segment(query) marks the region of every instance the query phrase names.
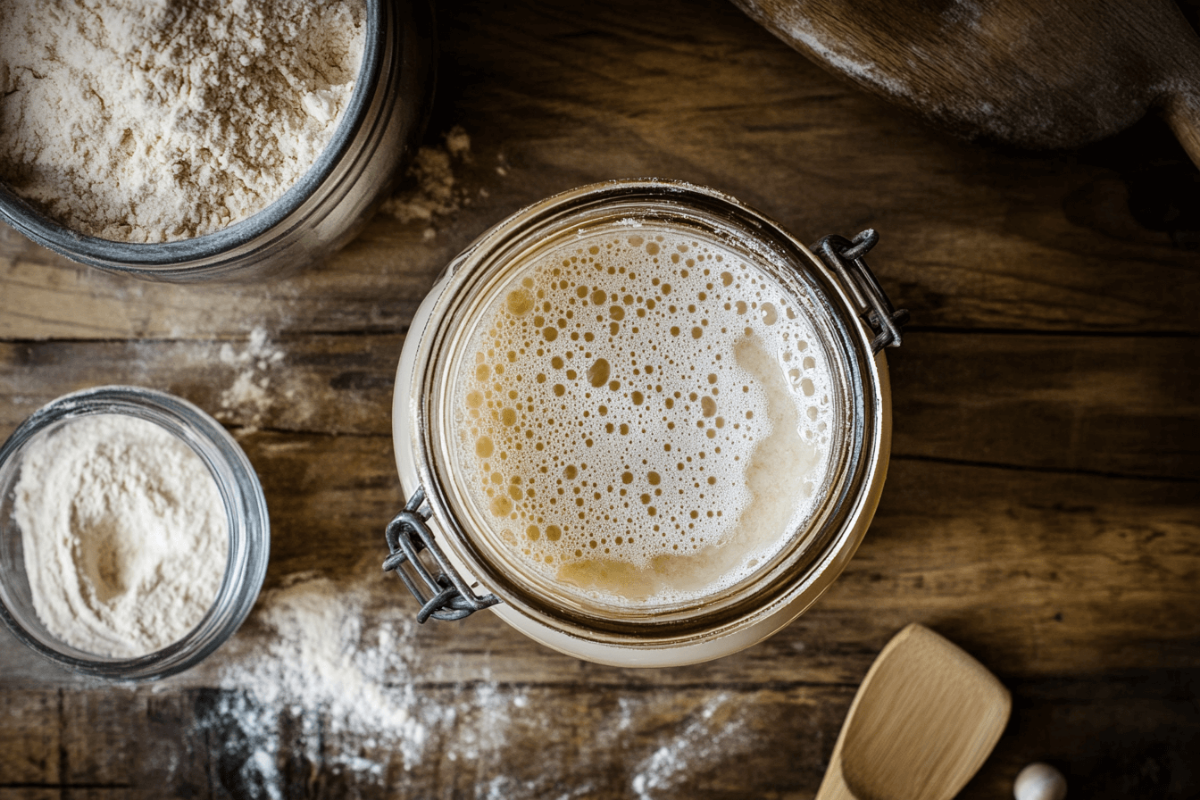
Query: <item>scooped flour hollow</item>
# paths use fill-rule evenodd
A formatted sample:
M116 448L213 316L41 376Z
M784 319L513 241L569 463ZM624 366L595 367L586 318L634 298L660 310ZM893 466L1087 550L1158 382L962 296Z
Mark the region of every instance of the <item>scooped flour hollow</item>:
M85 652L107 657L131 658L157 651L185 636L204 617L218 593L227 563L228 525L216 482L199 456L181 441L153 423L129 416L108 414L79 418L31 442L24 455L15 492L14 519L21 531L26 570L36 614L52 635Z

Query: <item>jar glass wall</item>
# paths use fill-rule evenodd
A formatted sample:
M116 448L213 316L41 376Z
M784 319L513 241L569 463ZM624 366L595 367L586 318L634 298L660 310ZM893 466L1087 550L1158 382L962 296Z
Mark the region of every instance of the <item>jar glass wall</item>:
M436 59L432 10L428 0L409 0L394 3L383 0L365 0L367 13L363 59L350 101L332 138L307 172L278 199L257 213L222 230L185 240L148 244L111 241L79 233L53 221L0 182L0 218L30 239L71 259L109 271L165 281L251 280L294 270L321 259L343 246L359 231L396 180L399 168L411 157L424 130L433 93Z
M0 617L22 642L40 654L73 671L114 680L154 680L188 669L207 657L237 630L255 603L266 572L270 541L268 513L258 477L242 450L218 422L189 402L165 393L131 386L106 386L65 395L36 412L24 422L0 448ZM14 518L15 490L21 477L22 458L35 443L80 420L98 415L124 415L155 424L191 449L201 459L216 484L227 524L228 546L220 587L210 608L197 625L182 638L157 651L136 658L111 658L80 651L51 632L36 611L25 560L22 533Z
M746 646L777 630L810 605L839 573L861 540L878 500L886 468L890 429L885 360L872 344L876 333L862 320L864 310L831 269L777 225L731 198L701 187L662 181L623 181L585 187L550 199L517 213L488 232L449 265L413 322L398 369L393 421L398 465L405 490L424 494L429 528L446 555L477 595L492 594L501 601L492 608L507 621L538 640L581 658L625 665L666 665L715 658ZM838 429L830 434L828 461L817 501L801 526L787 532L786 541L736 581L717 582L714 590L677 602L615 603L595 592L581 592L516 559L496 531L463 483L461 396L453 387L459 366L474 355L473 335L483 310L510 288L520 266L565 242L581 241L606 231L677 235L692 242L705 242L762 270L794 306L813 320L817 349L829 356L830 399ZM587 489L601 495L607 486Z

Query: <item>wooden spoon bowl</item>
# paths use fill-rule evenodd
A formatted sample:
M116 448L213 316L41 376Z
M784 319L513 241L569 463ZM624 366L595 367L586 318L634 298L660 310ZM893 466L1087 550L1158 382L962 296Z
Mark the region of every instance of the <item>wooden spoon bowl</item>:
M951 800L963 787L990 754L1008 721L1012 699L1007 689L985 667L954 644L925 627L912 623L891 639L874 662L855 697L834 750L829 767L817 795L817 800Z

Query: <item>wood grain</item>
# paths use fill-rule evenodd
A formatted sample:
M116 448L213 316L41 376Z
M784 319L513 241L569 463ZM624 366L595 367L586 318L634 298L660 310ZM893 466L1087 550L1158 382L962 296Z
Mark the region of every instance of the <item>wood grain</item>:
M381 214L341 253L301 275L268 284L183 287L135 282L68 264L0 225L0 437L42 404L67 391L105 383L136 383L176 392L216 415L245 447L264 484L273 524L268 591L301 572L324 576L365 597L364 626L395 626L405 668L389 674L392 689L424 699L422 759L406 765L402 741L369 741L333 731L321 709L262 708L279 745L263 755L277 775L271 788L249 769L252 736L220 709L243 694L221 679L273 642L261 605L230 643L198 668L154 687L112 689L54 670L0 631L0 800L136 797L384 797L809 798L817 788L855 688L888 638L911 621L926 624L970 651L1014 691L1013 722L962 798L1008 798L1016 771L1034 759L1063 768L1078 796L1191 798L1200 792L1192 757L1200 732L1200 522L1197 517L1200 383L1194 356L1200 329L1200 177L1164 126L1149 122L1087 149L1038 156L954 141L823 73L724 1L439 3L443 58L428 146L457 124L471 136L470 159L452 162L457 209L409 223ZM589 181L644 175L691 180L731 193L776 218L804 240L876 226L883 239L870 261L894 301L915 317L902 349L890 353L895 426L890 476L875 524L845 574L810 611L769 641L715 663L671 670L633 671L584 664L539 647L483 612L457 625L394 625L413 604L394 577L381 574L384 525L401 503L390 444L392 375L410 318L441 267L486 228L525 204ZM380 768L374 773L336 761L349 749ZM400 197L422 197L411 179Z
M1085 3L1062 0L1038 3L980 1L969 6L946 5L936 9L919 2L845 2L841 0L740 0L737 5L783 40L818 63L869 91L970 138L986 138L1027 147L1060 148L1087 143L1123 130L1155 107L1164 115L1193 159L1200 165L1200 114L1196 104L1200 43L1172 0L1132 3L1113 0Z
M956 645L922 625L909 624L891 639L874 662L854 698L817 797L829 800L848 797L863 800L953 800L988 757L1007 724L1011 709L1011 694L985 667Z
M889 353L894 417L893 451L896 456L1025 468L1184 480L1200 480L1200 368L1193 356L1197 342L1189 337L1080 337L920 332L906 334L904 347ZM280 358L262 363L245 332L219 340L55 340L0 344L0 435L6 435L37 408L64 393L106 383L146 384L187 397L232 428L262 428L276 431L386 436L390 433L394 373L404 339L400 334L303 334L267 334L259 349ZM238 381L265 382L270 390L252 394L238 390Z
M628 689L618 693L599 693L585 685L540 688L523 685L499 685L500 701L479 702L471 685L427 690L430 707L455 708L460 716L433 724L429 758L406 768L396 746L364 750L384 766L382 780L359 782L327 761L335 742L319 743L331 732L308 732L284 715L279 749L268 754L284 777L279 790L284 797L475 797L491 791L514 800L550 797L629 797L646 796L787 798L811 798L838 727L851 702L854 687L783 686L755 688ZM1014 720L989 761L960 796L965 800L1011 797L1011 778L1034 757L1051 758L1073 777L1072 791L1086 797L1166 797L1190 780L1190 748L1200 730L1196 712L1178 699L1197 689L1196 674L1152 681L1145 675L1094 682L1040 682L1015 685ZM64 694L64 712L72 721L89 713L122 720L128 737L154 746L115 753L103 783L81 780L68 752L64 765L76 780L59 781L57 763L43 772L26 773L24 782L0 780L0 799L13 800L71 797L162 797L161 786L180 787L173 796L199 798L254 797L259 789L238 770L248 755L235 727L215 713L222 693L211 689L186 689L165 705L150 690L115 692L92 689ZM477 739L469 726L521 696L527 708L510 739ZM57 741L64 731L56 717L38 718L24 736ZM27 742L7 726L0 728L0 747L27 748ZM59 692L31 692L31 700L57 705ZM1086 736L1093 746L1080 756L1070 739ZM538 709L556 709L556 723L547 726ZM537 745L537 758L531 758L527 748Z
M900 460L894 464L876 522L847 571L813 609L776 636L740 654L710 664L658 671L629 671L585 664L536 646L491 615L482 613L459 625L425 625L411 634L413 668L448 682L471 681L484 674L504 682L568 683L584 679L605 686L796 680L856 684L888 638L911 620L928 625L969 650L1004 680L1062 675L1089 676L1125 670L1184 669L1199 667L1192 645L1200 633L1194 607L1196 579L1200 572L1200 524L1194 514L1195 490L1191 484L1050 474ZM273 531L267 587L278 587L289 575L315 571L369 592L373 613L414 603L397 580L378 571L386 552L381 530L401 505L388 441L374 437L334 437L258 432L239 437L264 482ZM22 649L8 646L0 654L0 668L9 683L45 687L67 679ZM212 685L222 661L216 660L176 679L186 685ZM262 648L265 632L250 627L235 638L239 648Z
M893 452L899 455L1072 472L1195 480L1200 477L1200 459L1194 448L1200 444L1200 377L1194 357L1196 340L1188 338L1091 337L917 334L906 335L904 347L890 355L895 414Z

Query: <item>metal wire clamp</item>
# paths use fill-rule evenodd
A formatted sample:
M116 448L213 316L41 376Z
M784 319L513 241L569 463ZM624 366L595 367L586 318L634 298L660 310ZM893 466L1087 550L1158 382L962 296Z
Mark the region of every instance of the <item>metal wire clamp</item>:
M895 310L871 270L864 261L864 255L878 243L879 237L875 229L867 229L856 235L852 241L837 235L826 236L812 246L813 251L832 269L836 272L851 296L858 312L865 320L875 335L872 342L872 351L877 353L886 346L897 347L901 344L902 328L910 319L909 311L903 309Z
M390 554L383 564L383 571L395 571L421 605L416 621L423 623L431 617L440 620L458 620L501 601L493 593L478 598L449 562L434 540L432 533L425 523L431 514L423 487L419 487L408 500L404 509L388 525L385 532ZM422 550L427 550L440 570L435 576L419 556Z

